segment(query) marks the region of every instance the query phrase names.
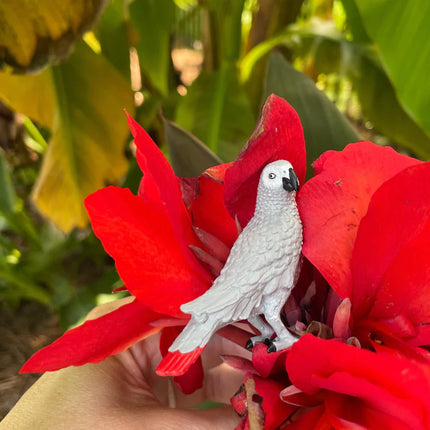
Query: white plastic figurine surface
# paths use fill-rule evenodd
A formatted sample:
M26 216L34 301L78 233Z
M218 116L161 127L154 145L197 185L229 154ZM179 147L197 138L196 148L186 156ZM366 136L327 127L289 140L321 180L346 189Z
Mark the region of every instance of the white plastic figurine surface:
M183 312L191 314L191 319L169 349L169 352L178 352L186 355L197 348L201 350L209 341L213 333L227 324L241 320L248 320L262 335L251 337L247 345L248 348L259 342L265 342L268 346L268 352L277 351L291 346L296 339L287 329L281 320L280 313L298 278L299 264L302 246L302 226L297 207L295 197L299 186L297 177L290 163L284 160L278 160L265 166L260 177L254 215L237 239L219 276L208 291L194 300L181 306ZM270 338L275 331L276 337L272 342ZM262 313L268 324L260 317Z

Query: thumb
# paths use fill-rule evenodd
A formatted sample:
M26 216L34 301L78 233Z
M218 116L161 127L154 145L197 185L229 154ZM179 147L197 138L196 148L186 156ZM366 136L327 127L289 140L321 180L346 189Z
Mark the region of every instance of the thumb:
M126 428L132 430L175 430L179 428L190 430L219 430L234 429L240 423L240 418L231 406L223 406L207 410L199 410L171 409L163 407L155 407L151 406L131 409L127 411L121 410L117 417L110 417L110 422L111 428Z

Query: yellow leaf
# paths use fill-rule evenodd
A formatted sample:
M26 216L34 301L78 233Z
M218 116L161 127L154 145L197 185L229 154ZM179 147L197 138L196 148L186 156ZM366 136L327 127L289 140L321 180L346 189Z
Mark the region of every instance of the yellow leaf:
M16 111L23 113L48 129L52 129L56 110L56 97L50 69L46 69L42 73L35 75L14 75L4 72L0 72L0 98L4 101Z
M0 5L0 69L5 63L20 71L34 70L42 67L53 61L65 58L70 52L71 46L84 32L90 29L108 1L104 0L1 0Z
M134 112L133 95L128 83L104 57L96 54L82 42L76 46L76 50L70 58L59 66L54 66L35 76L30 75L9 77L0 73L0 97L6 98L11 107L44 124L51 118L52 134L47 151L44 156L41 171L33 192L33 199L40 210L64 231L70 231L74 226L83 227L87 226L87 216L82 202L87 195L109 183L115 183L126 173L128 164L124 154L126 139L129 133L123 109ZM14 95L13 90L19 87L20 78L22 89ZM14 83L5 90L5 82ZM45 101L47 112L42 112Z

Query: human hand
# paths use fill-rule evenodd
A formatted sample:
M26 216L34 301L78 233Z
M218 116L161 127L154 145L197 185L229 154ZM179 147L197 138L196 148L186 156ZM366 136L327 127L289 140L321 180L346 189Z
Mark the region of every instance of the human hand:
M122 353L109 357L100 363L68 368L44 374L24 395L0 425L1 429L102 429L192 429L233 429L239 423L239 418L231 406L223 406L213 409L205 410L189 409L207 399L227 404L243 380L243 374L223 364L219 364L219 356L228 351L230 355L236 346L242 355L245 350L216 335L204 352L202 358L205 375L203 388L192 395L183 395L171 379L157 376L155 370L161 358L158 345L160 335L153 335L141 341ZM127 298L95 308L87 318L95 318L113 310L128 302L131 298Z

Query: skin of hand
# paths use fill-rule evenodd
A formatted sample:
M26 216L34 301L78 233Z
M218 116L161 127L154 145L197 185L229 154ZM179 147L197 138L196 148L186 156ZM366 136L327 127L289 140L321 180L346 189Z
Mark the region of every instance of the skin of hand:
M157 376L155 370L161 358L158 346L159 335L152 335L119 354L109 357L100 363L68 368L44 374L24 395L0 424L0 430L53 429L103 429L152 430L187 429L192 430L203 429L211 430L235 428L240 419L231 406L227 405L207 410L189 409L207 399L228 404L230 399L238 389L243 381L243 373L221 363L219 356L224 353L241 355L247 357L247 352L231 342L215 335L202 355L203 366L205 371L204 387L191 395L183 395L170 378ZM132 298L126 298L94 308L87 319L96 318L132 300Z

